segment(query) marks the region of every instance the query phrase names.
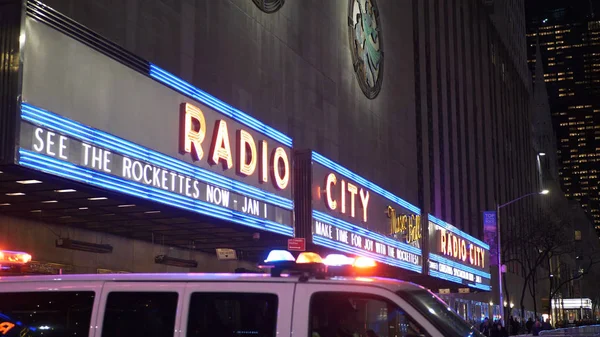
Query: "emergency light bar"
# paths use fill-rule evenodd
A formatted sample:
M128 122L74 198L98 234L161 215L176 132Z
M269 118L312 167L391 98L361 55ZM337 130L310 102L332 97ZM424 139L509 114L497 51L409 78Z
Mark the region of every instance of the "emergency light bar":
M0 265L13 264L17 264L21 265L26 264L30 262L32 258L30 254L23 252L3 250L0 250Z
M271 276L276 277L280 277L283 270L289 271L291 275L296 274L312 274L318 277L326 275L335 276L349 276L355 274L363 274L376 266L375 261L369 258L360 256L355 258L350 257L340 254L329 254L324 260L319 254L312 252L302 252L296 259L289 251L283 250L274 250L269 253L264 265L258 267L271 270Z

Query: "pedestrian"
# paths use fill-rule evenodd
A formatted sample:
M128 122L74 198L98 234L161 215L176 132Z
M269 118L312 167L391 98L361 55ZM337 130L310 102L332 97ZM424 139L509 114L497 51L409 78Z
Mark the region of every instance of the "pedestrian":
M527 333L530 334L531 334L532 328L534 323L531 317L530 316L527 322L526 321L526 325Z
M494 326L492 330L491 331L490 337L508 337L508 332L505 327L503 327L501 322L499 320Z
M488 316L487 318L486 316L484 320L481 324L479 328L480 333L481 333L484 335L489 337L490 335L490 324Z
M551 324L550 323L550 319L548 319L550 318L546 319L544 323L542 325L542 330L553 330L553 328Z
M517 335L519 330L519 324L516 318L513 318L511 315L510 322L510 327L509 325L511 335Z
M536 318L536 320L532 328L532 332L533 336L539 336L539 332L542 331L542 325L539 319L540 318Z

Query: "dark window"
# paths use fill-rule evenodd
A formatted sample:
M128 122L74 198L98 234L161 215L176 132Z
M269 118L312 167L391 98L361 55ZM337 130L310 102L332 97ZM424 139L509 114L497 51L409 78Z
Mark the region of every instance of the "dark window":
M411 318L400 308L385 299L365 294L333 292L314 293L310 303L310 337L383 337L428 336L424 329Z
M102 332L102 337L145 337L149 336L156 337L172 337L174 333L177 308L178 294L174 292L112 292L108 296L104 317Z
M12 293L0 293L0 336L12 336L31 337L35 336L54 337L63 337L72 336L83 337L88 336L95 293L93 292L14 292Z
M278 299L277 295L271 294L245 293L195 293L191 295L187 332L188 337L214 336L223 337L236 337L240 336L257 337L275 337L276 331Z

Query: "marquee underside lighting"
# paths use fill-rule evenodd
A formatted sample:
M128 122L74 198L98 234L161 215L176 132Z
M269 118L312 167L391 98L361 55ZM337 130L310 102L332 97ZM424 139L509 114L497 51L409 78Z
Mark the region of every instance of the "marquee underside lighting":
M291 200L246 184L160 153L107 133L71 120L51 112L26 103L21 104L22 119L37 125L44 126L63 134L80 140L92 145L105 148L114 152L122 154L134 159L148 162L180 174L189 176L217 187L224 188L279 207L288 210L293 210L293 201Z
M292 147L292 139L281 132L261 122L247 114L219 100L207 93L197 88L168 72L150 63L150 71L149 76L161 83L179 92L195 99L229 117L289 147Z
M270 221L256 218L243 213L160 189L123 179L79 166L31 151L20 149L20 157L19 161L20 165L76 181L120 193L126 194L186 210L232 222L246 226L292 237L294 233L293 228L285 225Z
M490 249L489 245L482 241L466 233L459 230L455 227L442 220L437 218L429 213L428 215L428 220L450 232L457 236L461 237L474 243L487 250Z
M375 184L352 172L346 168L323 156L318 153L313 151L312 154L312 160L360 184L370 190L377 193L391 201L419 215L421 214L421 210L417 207L387 191Z

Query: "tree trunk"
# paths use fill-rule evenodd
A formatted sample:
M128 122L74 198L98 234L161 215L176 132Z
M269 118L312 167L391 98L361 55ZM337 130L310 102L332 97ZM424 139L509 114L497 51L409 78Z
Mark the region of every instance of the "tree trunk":
M522 289L520 300L521 313L520 318L521 316L521 322L524 322L524 314L525 308L524 304L525 292L526 292L530 277L530 275L529 275L524 279L524 283Z
M532 274L532 281L528 284L530 284L530 294L533 300L534 306L534 317L537 317L537 312L536 289L536 284L537 280L536 276L536 272L534 271Z
M549 303L549 310L548 314L553 317L552 312L553 303L552 302L554 291L553 292L554 284L554 280L551 262L551 256L548 260L548 270L550 274L549 277L549 284L550 282L549 291L549 297L548 295Z

